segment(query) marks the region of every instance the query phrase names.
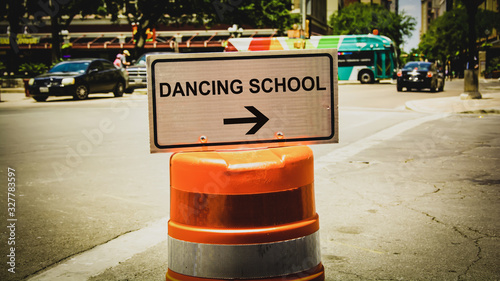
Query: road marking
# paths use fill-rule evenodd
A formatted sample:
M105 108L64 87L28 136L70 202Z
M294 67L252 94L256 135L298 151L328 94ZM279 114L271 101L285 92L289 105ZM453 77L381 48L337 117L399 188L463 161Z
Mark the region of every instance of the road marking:
M446 117L451 114L447 113L445 114L438 114L426 116L421 118L404 121L365 138L361 139L350 144L335 150L319 158L318 159L315 164L315 169L321 169L326 167L327 165L344 161L353 156L359 153L394 137L404 132L427 122L438 120Z
M46 281L71 280L76 281L80 280L84 281L103 272L107 269L113 267L139 253L143 252L149 248L161 243L167 239L167 219L165 218L155 222L149 226L120 236L104 244L95 247L82 253L69 258L66 260L28 279L31 281Z

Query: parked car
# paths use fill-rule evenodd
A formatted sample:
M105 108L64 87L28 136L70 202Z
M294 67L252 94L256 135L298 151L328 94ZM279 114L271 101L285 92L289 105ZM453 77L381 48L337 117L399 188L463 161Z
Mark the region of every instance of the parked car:
M95 58L91 59L76 59L62 62L57 64L46 73L38 76L29 80L28 85L29 94L37 101L46 101L49 96L72 96L77 100L87 99L90 93L102 93L113 92L115 97L121 97L126 89L128 79L125 71L116 67L109 60Z
M146 58L148 55L171 54L176 54L178 53L166 52L150 52L144 54L131 66L126 69L128 73L129 81L128 87L126 90L127 93L132 93L135 89L142 88L147 88L147 73Z
M420 89L429 88L431 92L440 91L444 91L445 79L444 74L438 70L435 64L430 62L408 62L397 74L397 90L402 91L405 87L407 91L414 88L420 90Z

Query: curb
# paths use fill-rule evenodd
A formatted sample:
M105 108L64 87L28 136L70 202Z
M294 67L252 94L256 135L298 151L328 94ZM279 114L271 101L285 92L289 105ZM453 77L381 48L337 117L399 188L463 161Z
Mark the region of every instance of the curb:
M405 102L405 109L423 113L445 113L468 114L500 114L500 93L495 93L493 94L484 94L482 99L477 99L461 100L460 97L451 97L416 100Z
M25 93L25 89L23 88L0 88L0 93L20 93L24 94Z
M500 114L500 109L495 108L492 108L488 109L479 109L475 110L457 111L450 112L448 113L461 114ZM422 109L417 106L414 105L409 102L405 105L406 110L411 110L416 112L434 114L439 113L443 113L443 111L433 110L428 110Z
M147 88L142 88L138 89L135 89L133 94L146 95L148 94Z

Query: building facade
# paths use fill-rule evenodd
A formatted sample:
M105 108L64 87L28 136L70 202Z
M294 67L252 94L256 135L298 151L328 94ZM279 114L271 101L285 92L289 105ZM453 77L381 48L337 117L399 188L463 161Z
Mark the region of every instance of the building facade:
M292 9L291 14L297 14L302 15L302 1L306 1L305 5L306 17L309 22L309 26L305 29L308 29L310 35L323 35L330 34L331 30L328 24L329 17L328 14L328 5L332 5L332 3L337 1L317 0L292 0Z

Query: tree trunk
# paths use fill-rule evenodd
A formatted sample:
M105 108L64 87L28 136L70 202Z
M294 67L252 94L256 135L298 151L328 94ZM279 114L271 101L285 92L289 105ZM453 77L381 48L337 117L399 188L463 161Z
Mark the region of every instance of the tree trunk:
M9 7L7 17L9 24L10 28L9 41L11 49L16 59L9 59L7 65L11 70L13 69L17 70L19 66L21 51L17 43L17 34L22 33L20 24L20 20L23 15L25 10L21 1L15 0L9 0L8 5Z
M62 55L61 50L61 44L60 31L61 29L57 15L53 15L55 16L51 16L51 22L52 42L52 63L56 62L61 59Z
M146 35L147 25L148 27L150 21L146 20L142 22L140 22L137 26L137 31L134 39L136 40L135 45L135 49L134 51L135 55L136 55L143 52L142 51L146 42L147 34Z
M465 99L481 99L482 97L481 93L479 91L478 70L472 69L466 69L464 72L464 91L461 95L460 98L464 100Z
M481 99L482 97L479 91L478 71L479 70L475 69L476 65L475 59L476 53L476 31L475 20L478 8L478 7L484 0L469 0L464 2L467 8L469 32L468 55L467 67L464 73L464 93L461 94L461 99Z
M469 39L468 45L469 45L468 61L468 65L467 69L474 69L475 67L475 60L474 60L476 53L476 34L475 19L477 12L477 7L476 5L471 3L473 1L466 1L467 5L468 17Z

